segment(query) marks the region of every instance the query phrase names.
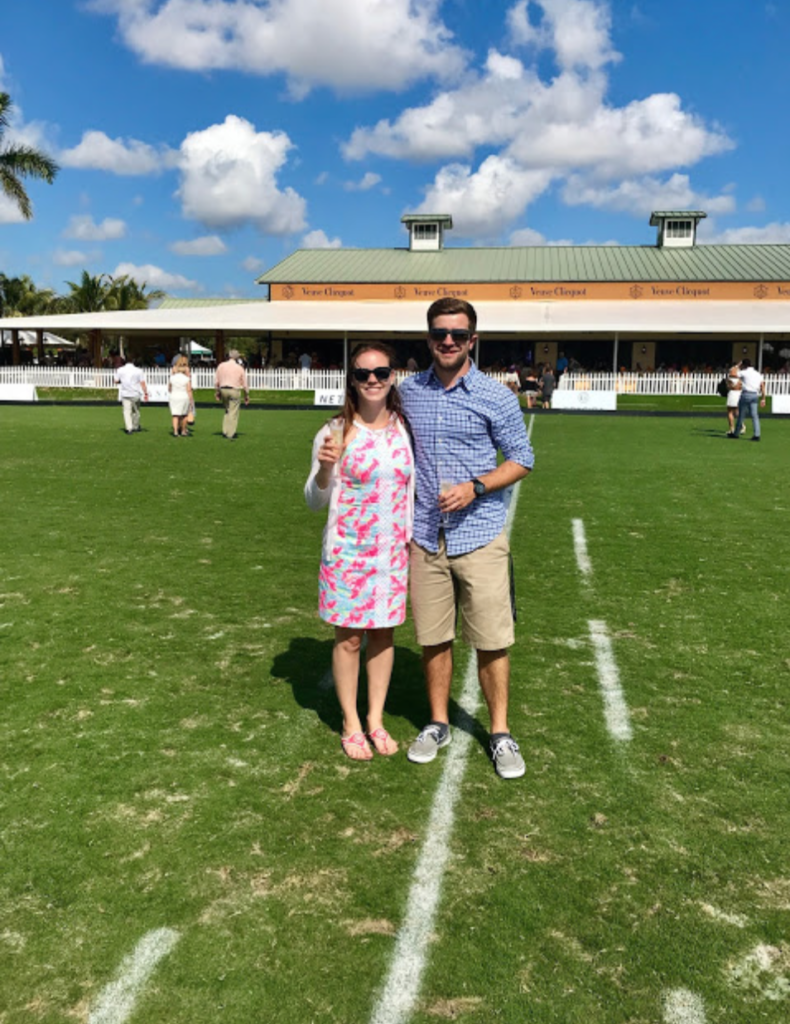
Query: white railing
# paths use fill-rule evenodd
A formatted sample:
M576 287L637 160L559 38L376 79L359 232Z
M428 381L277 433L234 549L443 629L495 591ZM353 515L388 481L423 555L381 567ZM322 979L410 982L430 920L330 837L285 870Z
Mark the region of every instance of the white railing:
M563 374L558 385L560 390L579 391L614 391L621 394L656 395L685 395L694 396L715 395L717 386L722 377L722 373L657 373L649 374L627 373L595 373L576 372ZM767 395L790 395L790 374L766 374L764 377Z
M96 369L87 367L67 368L30 366L0 367L0 384L32 384L38 387L111 389L115 387L115 371L111 369ZM287 391L342 390L346 384L343 370L312 370L306 371L281 368L277 369L254 369L246 371L250 390ZM214 389L215 373L213 368L192 367L192 386L199 389ZM152 386L167 385L170 375L170 368L146 368L146 382ZM410 375L400 370L397 374L399 381ZM489 374L495 379L504 381L504 374Z
M594 373L577 372L562 374L558 384L559 389L582 391L615 391L621 394L656 395L714 395L722 374L692 373L658 373L648 374L626 373ZM115 371L111 369L56 367L0 367L0 384L30 384L40 387L113 389ZM280 368L247 370L248 383L252 391L288 391L341 390L346 385L343 370L312 370L308 371ZM790 395L790 374L765 374L767 395ZM200 389L214 389L215 370L211 368L192 367L193 387ZM146 368L146 380L152 386L166 386L170 376L170 368ZM488 376L503 382L505 374L495 373ZM403 380L408 374L399 370L398 379Z

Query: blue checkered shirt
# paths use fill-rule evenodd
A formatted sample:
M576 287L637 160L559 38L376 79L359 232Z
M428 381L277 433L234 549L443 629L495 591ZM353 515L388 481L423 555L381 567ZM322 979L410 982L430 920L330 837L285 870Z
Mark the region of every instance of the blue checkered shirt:
M416 489L414 541L434 554L438 549L440 527L444 529L447 552L451 556L467 553L492 542L504 529L506 514L505 490L478 497L463 510L450 513L448 526L443 524L438 504L440 478L462 484L493 470L497 467L497 451L501 450L503 458L532 469L534 456L527 434L519 401L511 391L485 375L472 363L468 372L449 389L445 389L432 368L406 379L400 387L403 408L413 432L416 464Z

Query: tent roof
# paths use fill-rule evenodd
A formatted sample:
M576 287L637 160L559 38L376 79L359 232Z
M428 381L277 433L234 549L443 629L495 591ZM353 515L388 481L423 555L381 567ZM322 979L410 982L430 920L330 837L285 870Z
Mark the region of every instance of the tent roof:
M85 331L98 330L115 334L193 335L223 331L230 336L291 332L315 334L320 337L342 336L346 333L424 334L427 304L416 302L380 301L356 302L292 302L266 303L256 302L222 305L0 319L0 329ZM574 301L544 302L475 302L481 334L580 332L700 333L790 332L790 302L763 300L747 301L675 300L623 301Z

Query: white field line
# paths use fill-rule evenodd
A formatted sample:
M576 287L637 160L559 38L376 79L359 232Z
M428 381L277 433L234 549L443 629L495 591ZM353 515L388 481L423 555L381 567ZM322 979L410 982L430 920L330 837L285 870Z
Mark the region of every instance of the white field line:
M180 938L179 932L164 928L149 932L142 938L133 952L122 961L115 979L105 987L88 1017L88 1024L124 1024L132 1014L137 1000L160 960L168 955Z
M664 1024L705 1024L706 1020L702 999L688 990L682 988L669 991L664 997L664 1012L663 1016Z
M411 1015L418 998L436 911L439 903L442 881L449 852L455 809L464 775L471 735L463 730L455 730L452 743L446 751L441 779L433 800L426 832L426 838L416 866L403 923L398 933L390 968L381 993L371 1016L371 1024L405 1024ZM467 665L459 704L471 718L475 715L479 701L476 653L472 650ZM506 523L508 538L512 529L520 488L519 482L513 487ZM534 422L534 413L529 422L528 435L531 439Z
M572 521L574 548L578 567L585 581L592 573L592 564L587 551L587 543L583 519L574 518Z
M632 732L629 712L620 683L618 670L614 657L606 623L599 620L590 620L588 623L593 646L600 687L604 704L604 715L608 731L613 738L620 741L632 740Z

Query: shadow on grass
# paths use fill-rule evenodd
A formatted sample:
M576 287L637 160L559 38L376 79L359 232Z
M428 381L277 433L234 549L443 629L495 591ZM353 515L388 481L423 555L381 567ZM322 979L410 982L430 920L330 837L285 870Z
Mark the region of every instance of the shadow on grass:
M339 733L342 726L342 719L331 675L332 639L322 640L306 637L294 637L287 649L276 656L272 664L271 677L284 682L291 686L295 698L301 707L313 710L330 729ZM413 725L416 733L430 720L420 656L410 649L396 645L393 674L384 713L404 719ZM469 715L455 700L450 701L450 717L453 727L468 732L485 747L487 743L488 733L478 719ZM363 667L361 673L359 696L359 710L364 723L367 704L363 654Z

